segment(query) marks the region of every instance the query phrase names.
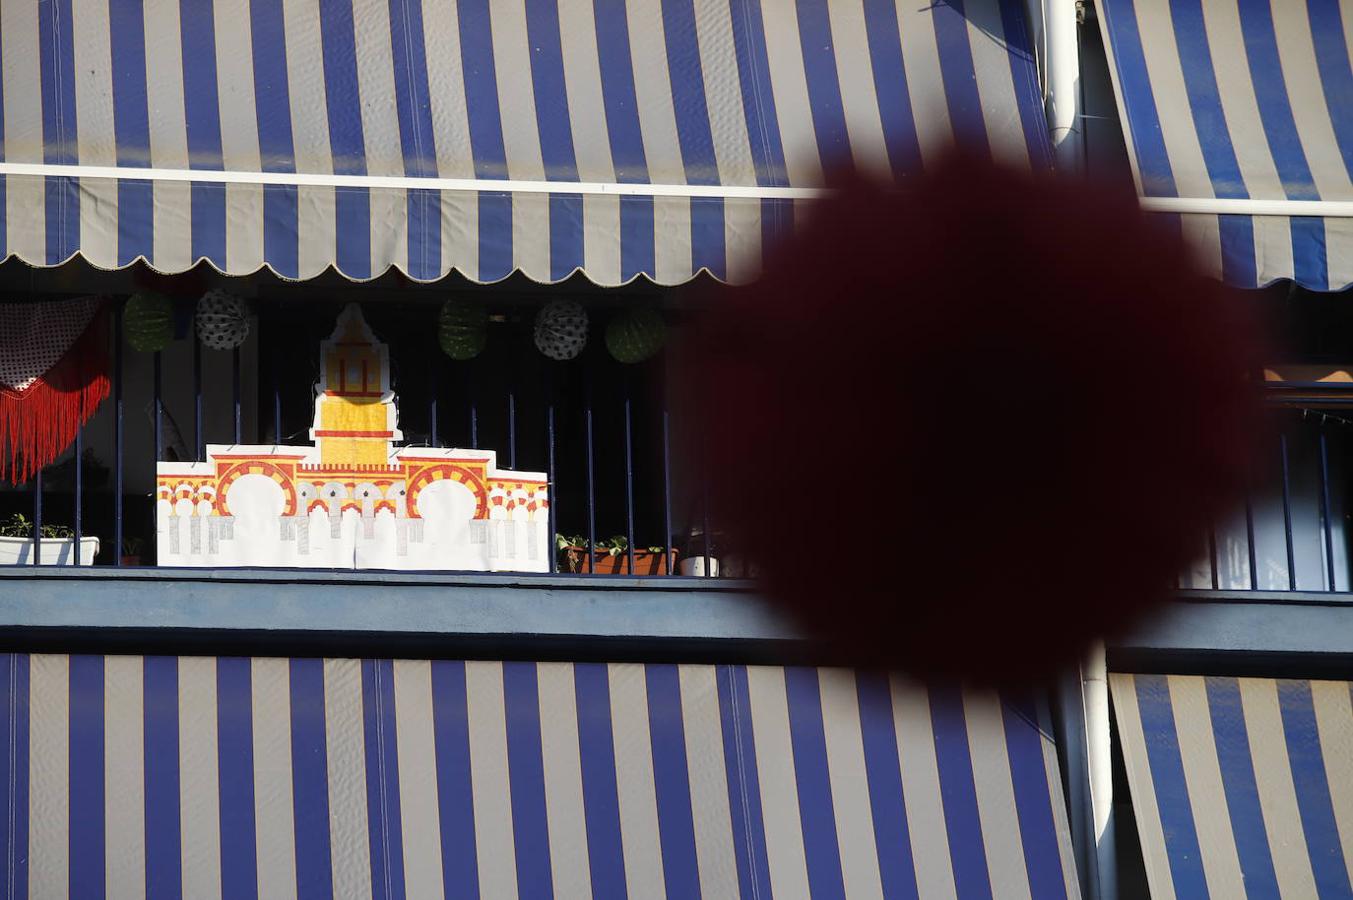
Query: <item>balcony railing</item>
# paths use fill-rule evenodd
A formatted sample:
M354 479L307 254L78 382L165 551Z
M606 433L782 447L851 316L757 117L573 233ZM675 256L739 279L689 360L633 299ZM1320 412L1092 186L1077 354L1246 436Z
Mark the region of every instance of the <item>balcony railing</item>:
M666 310L671 335L666 349L651 361L626 366L609 357L602 338L606 320L636 298L589 297L590 337L581 357L565 363L547 359L531 345L531 321L543 302L560 295L483 289L476 295L490 310L488 348L469 363L452 361L437 347L437 314L448 292L417 288L384 293L350 288L342 300L315 299L315 292L256 298L248 340L234 351L207 350L192 334L192 301L178 304L178 339L161 353L137 353L124 342L121 299L112 301L111 395L63 456L27 484L0 488L0 519L19 514L31 521L33 535L4 562L11 564L128 566L156 564L156 462L204 460L208 444L307 444L318 374L318 349L346 301L359 300L370 327L388 346L403 445L496 450L501 467L547 473L549 484L549 533L581 536L589 547L624 543L618 552L550 553L550 572L613 568L637 574L677 574L677 558L717 556L698 454L687 453L689 432L676 429L692 419L669 379L686 325L682 313ZM74 540L42 542L37 536L61 525ZM101 541L94 560L84 537ZM662 303L657 295L637 302Z
M1222 521L1216 522L1200 542L1196 563L1180 576L1178 587L1185 589L1248 591L1330 592L1348 591L1353 584L1348 545L1350 470L1353 458L1353 420L1325 397L1318 401L1285 391L1272 393L1270 399L1285 408L1274 410L1274 432L1262 452L1247 495Z

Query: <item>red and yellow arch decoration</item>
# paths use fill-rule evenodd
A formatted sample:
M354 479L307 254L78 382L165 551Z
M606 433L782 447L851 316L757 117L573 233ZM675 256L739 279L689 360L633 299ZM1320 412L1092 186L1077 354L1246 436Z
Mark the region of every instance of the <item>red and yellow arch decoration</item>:
M464 485L474 493L476 501L475 519L483 519L488 517L487 500L487 489L482 471L478 472L462 464L450 463L438 463L415 468L418 464L413 462L409 466L410 477L406 487L406 500L409 517L418 517L417 508L417 498L422 489L435 482L449 479Z
M283 491L285 503L282 515L291 516L296 514L298 502L294 479L294 464L279 465L264 459L247 459L245 460L233 460L229 463L218 463L216 510L220 516L230 516L226 499L229 489L238 478L247 475L263 475L272 479Z

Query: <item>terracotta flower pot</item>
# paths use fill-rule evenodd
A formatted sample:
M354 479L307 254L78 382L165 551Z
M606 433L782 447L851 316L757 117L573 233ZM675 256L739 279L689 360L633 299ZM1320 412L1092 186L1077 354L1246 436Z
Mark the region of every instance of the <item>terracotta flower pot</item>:
M612 556L608 551L588 552L584 547L570 546L565 548L568 571L573 573L608 574L667 575L676 569L677 550L672 549L666 554L637 549L633 552L635 572L631 573L629 563L630 554L626 551Z

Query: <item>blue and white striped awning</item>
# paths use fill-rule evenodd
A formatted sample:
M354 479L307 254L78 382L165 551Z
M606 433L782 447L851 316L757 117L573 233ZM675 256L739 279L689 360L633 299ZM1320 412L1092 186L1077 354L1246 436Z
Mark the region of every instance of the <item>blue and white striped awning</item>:
M1139 190L1147 208L1179 215L1183 233L1194 241L1208 270L1231 284L1251 288L1288 278L1314 290L1339 290L1353 283L1353 75L1348 44L1353 37L1353 9L1338 0L1238 2L1234 0L1102 0L1097 4L1120 111Z
M1021 0L936 3L808 0L561 0L506 4L484 0L352 0L264 3L243 0L6 0L0 4L0 173L4 173L0 248L35 265L56 265L78 253L102 269L125 266L142 257L160 272L182 272L201 259L232 275L268 267L286 278L309 278L332 266L351 279L374 278L393 266L417 280L435 280L453 269L484 283L520 270L538 282L556 282L581 269L598 284L615 285L643 275L665 284L684 282L703 269L732 282L754 277L764 245L793 222L795 205L821 185L824 169L850 163L889 177L913 174L955 139L1021 168L1045 166L1051 154Z
M1158 898L1351 897L1349 864L1353 862L1353 706L1349 682L1118 674L1111 676L1116 714L1152 896Z
M682 665L31 655L0 655L0 846L4 897L494 897L976 897L1075 898L1077 894L1054 747L1033 702L952 688L921 689L883 676L836 669Z

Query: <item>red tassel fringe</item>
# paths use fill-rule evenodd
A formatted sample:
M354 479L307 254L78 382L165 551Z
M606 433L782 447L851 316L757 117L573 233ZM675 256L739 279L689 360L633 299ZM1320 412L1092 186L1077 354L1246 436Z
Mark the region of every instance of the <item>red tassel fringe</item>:
M78 430L109 395L107 307L97 312L81 335L55 364L22 392L0 385L0 478L20 485L54 461L73 441Z

